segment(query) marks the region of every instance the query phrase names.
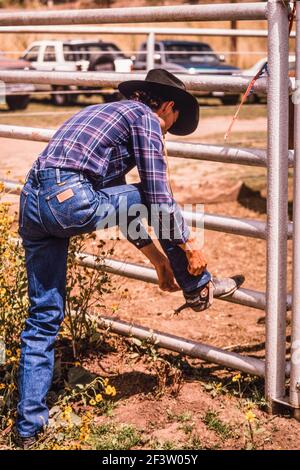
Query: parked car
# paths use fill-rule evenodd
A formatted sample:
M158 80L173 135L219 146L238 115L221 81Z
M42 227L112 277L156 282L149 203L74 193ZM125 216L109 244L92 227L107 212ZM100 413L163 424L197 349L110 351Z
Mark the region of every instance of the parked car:
M34 86L30 84L20 83L5 83L4 90L0 90L5 94L5 100L7 105L10 110L25 109L29 103L30 95L34 90ZM30 63L23 60L6 58L5 55L0 55L0 71L19 70L29 70L31 67Z
M223 57L217 55L213 50L209 44L202 42L179 40L164 40L155 42L155 46L154 63L156 68L164 68L176 74L181 73L195 75L199 74L212 75L231 75L239 72L240 69L225 63ZM138 54L134 61L134 70L145 70L147 61L147 42L142 43ZM232 94L221 92L215 92L209 93L205 92L201 92L201 96L211 96L220 98L224 104L236 104L239 99L239 94Z
M241 71L238 75L245 77L253 78L259 71L267 62L267 57L264 57L255 63L254 65L247 69ZM251 93L248 97L247 102L250 103L258 103L262 100L266 100L266 95L262 93ZM295 55L290 55L289 58L289 76L295 76L295 74L296 60ZM267 71L265 70L262 75L262 76L266 76L267 75Z
M126 57L118 47L113 43L101 41L75 40L67 41L51 40L34 41L26 50L21 58L29 61L35 70L44 71L65 71L69 72L80 71L103 71L130 72L132 68L132 60ZM64 92L69 91L76 91L81 90L83 93L92 90L88 87L48 85L44 86L39 86L39 90L50 91L56 91L51 97L55 105L65 105L75 103L79 93L70 94ZM116 91L104 89L102 95L105 101L109 101L116 96ZM56 93L62 91L65 93Z

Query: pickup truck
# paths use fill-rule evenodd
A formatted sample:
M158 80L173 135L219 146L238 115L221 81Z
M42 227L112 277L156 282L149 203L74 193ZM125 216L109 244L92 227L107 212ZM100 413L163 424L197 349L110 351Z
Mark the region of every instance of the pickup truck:
M54 40L34 41L25 51L21 58L31 63L33 69L41 71L61 71L65 72L84 71L101 71L130 72L133 64L131 59L126 57L118 47L113 43L101 41L77 40L64 41ZM55 105L69 105L75 103L79 94L78 91L86 92L90 97L92 89L88 87L48 85L39 85L38 90L52 92L52 100ZM118 95L115 89L103 89L101 95L106 102L115 99Z
M29 103L30 95L35 89L33 85L24 83L5 83L0 81L0 102L5 102L10 110L25 109ZM31 68L30 63L23 60L19 60L7 58L1 55L0 60L0 70L4 71L17 70L23 70L25 71Z
M203 42L179 40L164 40L160 41L156 41L154 46L155 50L154 59L154 64L155 68L163 68L173 73L177 74L181 73L195 75L199 74L212 75L231 75L240 73L240 69L223 62L223 58L217 55L212 49L209 44ZM233 94L221 92L213 92L208 94L207 92L201 92L199 96L217 97L221 100L223 104L236 104L239 100L239 94ZM137 55L134 59L133 70L145 70L147 59L147 43L143 42Z

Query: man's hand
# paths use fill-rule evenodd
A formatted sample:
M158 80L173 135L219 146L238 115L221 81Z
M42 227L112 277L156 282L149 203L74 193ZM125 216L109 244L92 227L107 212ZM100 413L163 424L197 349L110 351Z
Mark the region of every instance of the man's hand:
M186 243L179 245L185 252L187 257L188 263L188 272L192 275L199 275L203 273L207 266L207 260L203 252L199 248L197 244L197 240L193 239L189 239Z
M158 278L159 288L164 291L173 292L180 290L178 285L176 283L173 272L168 259L162 252L158 250L154 243L150 243L152 244L147 245L139 250L148 258L155 268Z

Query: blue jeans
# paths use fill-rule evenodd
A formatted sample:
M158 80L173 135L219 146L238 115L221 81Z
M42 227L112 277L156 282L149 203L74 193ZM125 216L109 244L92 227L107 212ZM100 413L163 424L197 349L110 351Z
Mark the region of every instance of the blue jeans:
M19 391L20 397L18 407L17 430L22 437L34 436L48 421L48 411L46 403L46 397L51 385L54 365L54 343L64 317L67 259L69 239L72 236L91 232L97 229L103 220L106 212L101 209L109 204L119 213L121 197L127 201L127 209L133 204L144 203L142 191L139 185L122 185L99 189L83 174L73 171L50 168L43 170L31 170L20 197L19 231L25 251L29 298L30 302L29 313L21 339L21 355L19 371ZM183 291L191 291L207 283L210 279L210 274L206 271L200 276L192 276L188 273L186 255L182 249L166 240L159 240L164 251L170 261L177 282ZM66 197L61 203L56 196L63 191Z

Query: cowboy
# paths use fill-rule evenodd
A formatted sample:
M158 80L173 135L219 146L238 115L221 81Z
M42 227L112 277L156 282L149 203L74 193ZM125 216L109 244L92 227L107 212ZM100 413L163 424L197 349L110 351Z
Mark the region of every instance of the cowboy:
M134 207L151 209L150 223L156 226L156 233L162 252L153 242L141 219L129 215L120 227L126 238L148 258L156 270L160 289L171 292L181 289L186 300L185 306L190 306L197 312L211 306L212 295L219 297L231 295L243 282L242 276L213 280L206 268L207 261L192 235L170 190L167 178L167 168L164 152L163 136L168 131L175 135L188 135L196 129L199 119L199 106L197 100L187 92L183 83L172 74L162 69L156 69L148 72L145 80L133 80L120 83L119 90L126 99L122 101L89 106L75 114L60 127L34 163L27 177L20 199L19 231L25 251L30 306L25 328L21 336L21 355L19 371L19 400L17 416L17 435L23 447L31 445L37 434L48 423L48 413L46 397L51 385L54 363L54 342L64 315L68 245L70 237L115 224ZM125 176L133 167L137 167L140 178L140 184L126 184Z

